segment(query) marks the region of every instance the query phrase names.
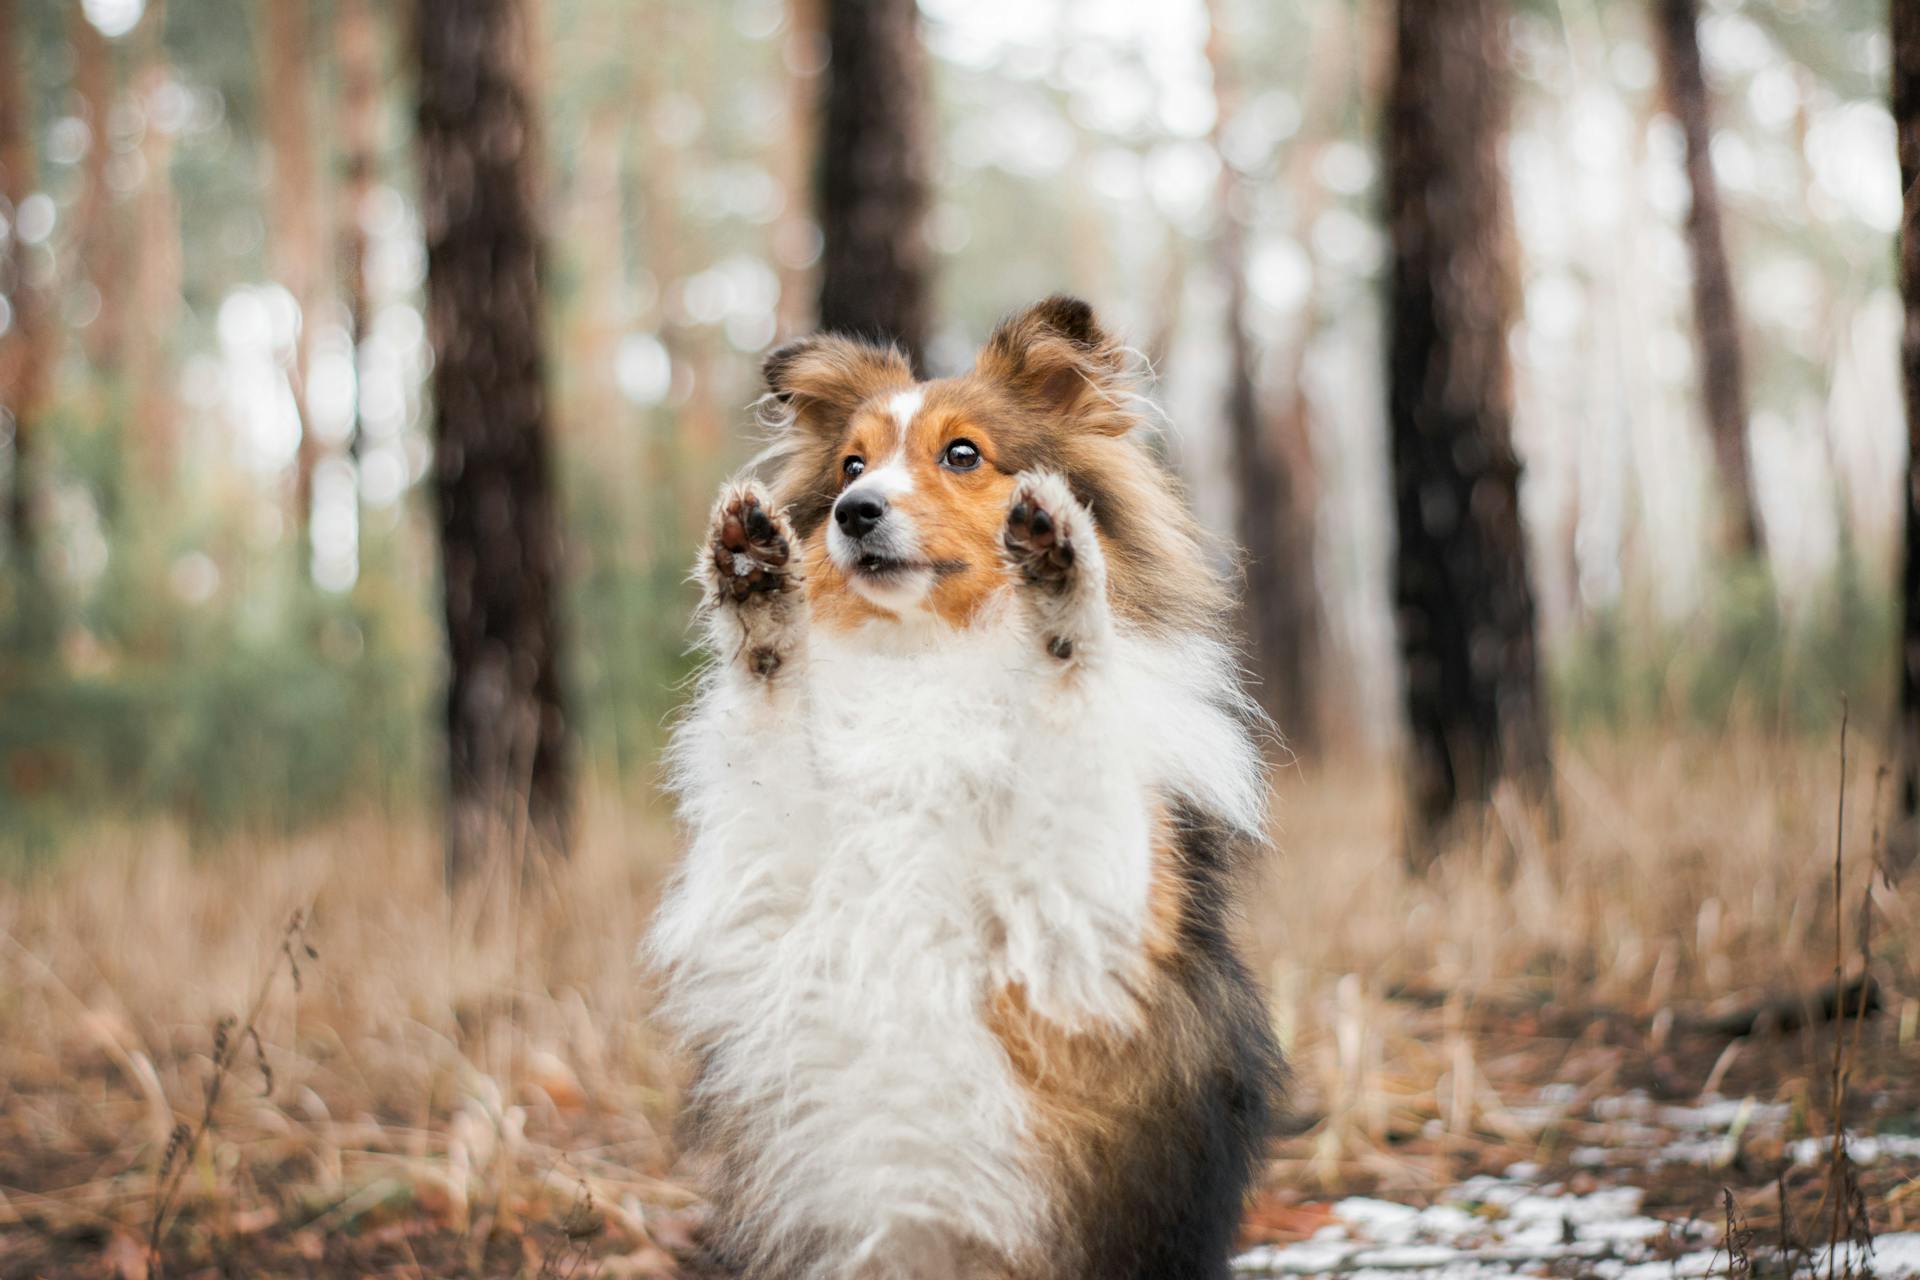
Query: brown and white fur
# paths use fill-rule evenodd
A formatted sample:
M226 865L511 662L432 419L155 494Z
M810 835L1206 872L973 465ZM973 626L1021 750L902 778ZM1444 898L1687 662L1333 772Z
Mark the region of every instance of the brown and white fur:
M1238 873L1263 840L1266 788L1250 710L1221 630L1231 605L1173 485L1139 439L1121 352L1080 301L1054 297L1002 323L966 376L919 383L898 352L828 335L785 346L765 363L779 430L772 487L737 481L723 490L699 566L712 664L675 739L670 766L692 843L650 936L669 1018L696 1054L690 1137L716 1164L717 1250L736 1273L766 1280L837 1277L1158 1280L1223 1277L1243 1197L1258 1160L1280 1068L1261 1000L1234 953L1228 930Z

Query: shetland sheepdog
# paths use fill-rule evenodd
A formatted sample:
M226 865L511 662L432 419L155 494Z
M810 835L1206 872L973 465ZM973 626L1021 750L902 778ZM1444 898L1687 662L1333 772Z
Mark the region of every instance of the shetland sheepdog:
M1175 486L1143 443L1124 353L1082 301L1056 296L1002 322L967 375L919 382L900 352L829 334L782 346L764 364L774 429L769 482L735 481L722 490L697 567L711 664L670 748L670 772L691 842L649 937L668 1019L698 1063L687 1101L689 1143L712 1168L713 1248L727 1271L756 1279L1176 1280L1225 1276L1243 1198L1256 1169L1282 1069L1262 1000L1229 937L1239 878L1264 841L1267 789L1253 710L1224 632L1232 601Z

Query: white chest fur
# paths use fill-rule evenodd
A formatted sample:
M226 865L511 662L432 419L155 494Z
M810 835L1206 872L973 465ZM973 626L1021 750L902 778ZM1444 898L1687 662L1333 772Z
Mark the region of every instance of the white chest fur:
M747 1134L745 1200L765 1231L830 1239L822 1274L936 1273L936 1251L957 1234L1014 1249L1038 1239L1048 1204L1035 1178L1027 1107L1002 1049L982 1020L983 999L1000 984L1020 982L1033 1008L1068 1025L1132 1018L1127 976L1140 961L1151 869L1151 806L1157 791L1180 789L1235 817L1258 821L1257 776L1242 728L1212 692L1226 686L1222 654L1206 645L1173 646L1122 636L1105 662L1064 679L1022 629L1005 623L919 636L895 627L847 636L815 634L806 667L778 697L725 669L708 681L676 738L673 773L693 842L653 932L653 954L670 975L666 1014L707 1056L700 1091Z

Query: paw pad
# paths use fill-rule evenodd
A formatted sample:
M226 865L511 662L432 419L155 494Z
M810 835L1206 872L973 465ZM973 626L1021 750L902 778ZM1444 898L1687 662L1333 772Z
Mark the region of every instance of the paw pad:
M1061 495L1045 493L1046 485L1023 484L1010 506L1003 536L1006 552L1027 582L1056 587L1064 583L1075 562L1075 547L1061 521L1061 513L1049 507L1058 505Z
M791 590L795 580L788 570L793 545L782 518L770 512L761 494L749 485L725 493L715 509L709 547L714 587L724 597L740 603L756 593Z

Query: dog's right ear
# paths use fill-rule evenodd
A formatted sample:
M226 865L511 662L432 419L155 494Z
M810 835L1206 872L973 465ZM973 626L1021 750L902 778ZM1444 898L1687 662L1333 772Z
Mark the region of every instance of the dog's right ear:
M790 430L816 435L838 435L859 405L876 396L913 387L916 379L904 354L894 347L883 347L833 334L822 334L791 341L774 350L763 360L763 373L771 398L784 409Z

